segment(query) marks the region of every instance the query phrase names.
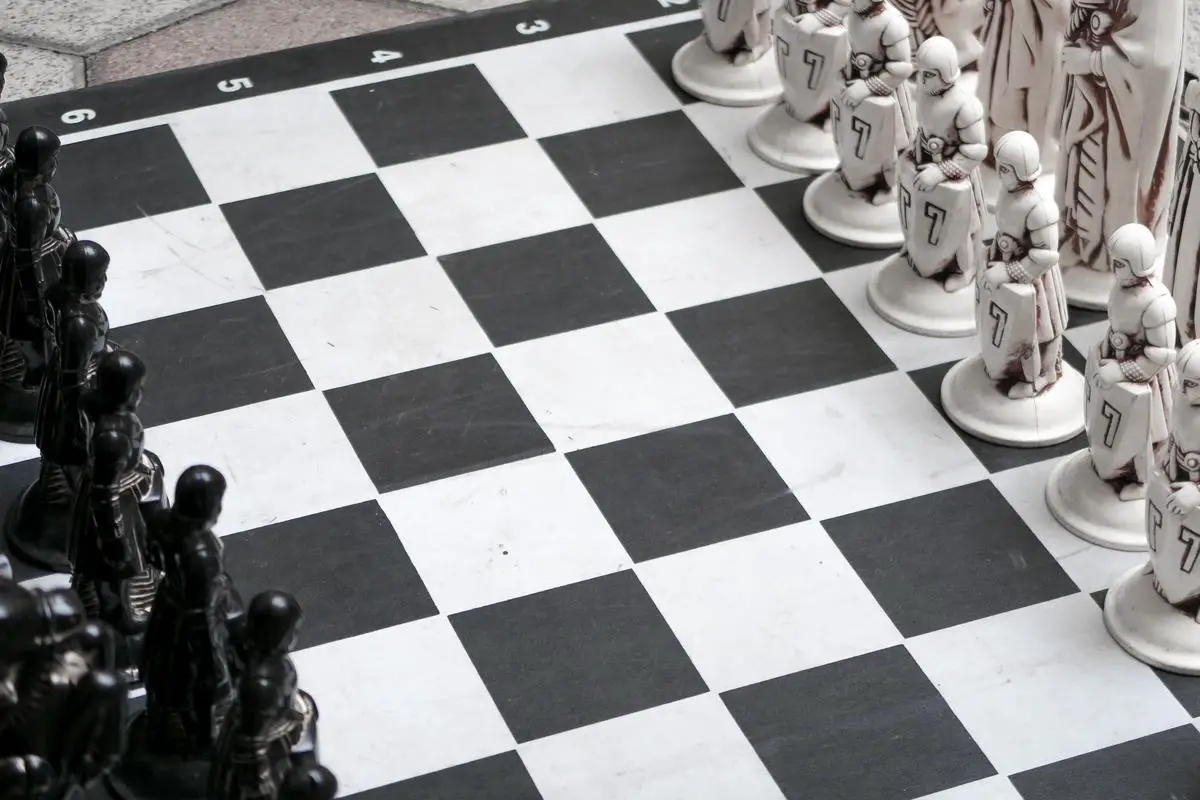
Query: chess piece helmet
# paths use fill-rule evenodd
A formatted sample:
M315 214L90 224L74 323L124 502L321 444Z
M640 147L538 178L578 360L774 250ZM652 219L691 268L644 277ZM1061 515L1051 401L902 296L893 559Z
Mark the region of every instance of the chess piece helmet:
M193 465L184 470L177 481L173 510L184 518L203 523L210 529L215 524L221 512L223 498L227 486L225 478L217 469L206 465Z
M961 75L961 69L957 49L949 39L939 36L934 36L924 41L918 49L916 56L918 80L923 90L928 94L941 94L954 85Z
M1004 188L1010 191L1022 184L1031 184L1039 178L1042 172L1040 149L1036 140L1031 134L1023 131L1012 131L1002 136L995 146L993 155L997 170Z
M22 184L30 182L52 182L57 166L57 158L61 145L60 138L52 131L40 125L23 129L18 135L14 147L14 160L18 176L18 182Z
M122 409L135 410L142 398L147 371L144 362L134 353L124 350L115 350L105 354L98 360L93 387L85 397L88 409L93 412L114 412Z
M1177 369L1178 391L1180 395L1189 405L1196 406L1200 405L1200 340L1191 340L1185 344L1178 350L1175 364Z
M107 273L110 263L110 257L106 250L96 242L88 240L79 240L71 243L64 252L61 264L61 282L69 291L97 299L101 297L107 281Z
M287 773L280 787L279 800L333 800L337 795L338 783L333 773L323 765L313 764L292 767Z
M299 628L303 620L303 612L297 600L287 592L275 590L267 590L256 595L252 598L246 612L245 633L247 643L255 653L265 656L286 654L295 646Z
M56 646L78 633L87 620L86 609L77 594L69 589L65 588L36 592L34 596L41 625L39 644L43 646Z
M1118 228L1110 237L1107 244L1110 258L1116 278L1123 285L1129 285L1153 276L1156 269L1156 260L1157 244L1154 236L1149 229L1139 223L1129 223Z
M33 594L14 580L0 580L0 668L20 663L28 654L36 649L41 635L42 627L38 604ZM0 708L4 705L4 683L0 679Z

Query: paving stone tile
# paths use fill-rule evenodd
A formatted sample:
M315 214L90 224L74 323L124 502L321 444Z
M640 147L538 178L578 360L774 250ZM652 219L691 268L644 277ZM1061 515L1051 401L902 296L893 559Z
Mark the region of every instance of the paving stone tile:
M463 12L470 12L516 4L523 0L423 0L425 4Z
M13 101L28 97L55 93L80 88L84 85L84 62L81 57L62 54L39 48L10 44L0 44L0 50L8 60L9 65L2 101Z
M1187 0L1187 47L1185 57L1185 68L1191 73L1200 75L1200 2L1196 0Z

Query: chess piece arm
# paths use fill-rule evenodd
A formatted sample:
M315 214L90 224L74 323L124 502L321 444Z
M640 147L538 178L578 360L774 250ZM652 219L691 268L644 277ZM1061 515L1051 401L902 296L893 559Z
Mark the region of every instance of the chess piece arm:
M134 466L135 453L131 443L119 431L103 430L93 437L92 480L93 487L92 512L95 518L100 553L111 568L122 577L130 577L140 574L145 568L143 555L138 543L129 540L125 533L126 528L120 503L120 481L126 472Z
M940 162L939 166L949 180L959 180L967 178L973 171L982 165L988 154L988 149L984 108L977 98L970 95L956 115L955 123L961 141L953 156Z
M889 96L895 93L911 76L914 70L910 32L902 17L898 17L883 32L881 42L884 47L885 64L879 74L866 80L866 85L871 94L877 96Z
M38 276L42 243L48 232L50 213L45 203L35 195L25 195L17 203L14 210L14 223L15 247L13 255L13 262L16 273L18 290L26 318L33 324L40 327L42 318Z
M65 774L84 783L101 774L112 765L124 749L124 722L127 691L126 683L117 671L91 669L80 679L71 695L70 707L63 717L65 723L60 731L61 747Z
M1056 206L1051 202L1043 202L1032 209L1025 220L1031 246L1012 260L991 262L984 277L990 287L996 287L1006 282L1029 284L1034 283L1059 263L1059 217Z

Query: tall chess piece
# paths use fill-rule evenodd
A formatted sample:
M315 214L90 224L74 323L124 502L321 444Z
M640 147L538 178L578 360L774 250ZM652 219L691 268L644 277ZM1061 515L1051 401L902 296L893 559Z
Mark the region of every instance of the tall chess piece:
M984 259L983 232L985 205L978 169L987 152L984 111L975 95L963 85L954 44L944 37L927 38L917 52L918 92L916 101L917 135L912 147L899 156L899 215L906 242L899 253L886 261L867 286L868 300L879 315L894 325L922 335L948 337L973 335L976 331L974 278Z
M1053 165L1056 147L1052 137L1057 133L1057 113L1062 80L1060 50L1069 20L1070 0L988 0L983 38L983 49L979 61L978 95L988 115L989 147L993 150L1001 137L1012 131L1026 131L1037 141L1045 168L1038 189L1050 194L1054 188ZM1001 191L1000 182L990 154L981 172L988 203L993 206Z
M748 134L749 147L763 160L780 168L798 172L822 172L837 168L838 156L834 144L829 106L832 95L842 87L841 74L848 62L849 52L844 19L850 9L832 0L791 0L775 12L775 51L784 89L784 98L760 116Z
M770 0L698 0L705 30L701 36L684 45L675 55L672 62L673 76L680 87L701 100L723 106L757 106L775 102L783 95L783 89L775 59L771 57L772 41L771 23L774 3Z
M963 0L891 0L892 4L904 15L911 29L912 43L915 51L929 38L940 37L948 39L955 48L959 64L964 72L963 85L969 92L974 93L977 85L977 69L983 46L977 34L978 26L978 9Z
M839 159L839 168L816 179L805 192L803 207L808 221L819 232L832 239L857 246L892 249L905 243L896 200L898 154L912 144L915 126L914 111L907 81L913 71L909 26L899 11L882 0L837 0L852 7L845 19L851 60L843 74L845 86L831 101L835 143Z
M1118 577L1107 593L1104 610L1105 623L1112 637L1135 658L1162 670L1189 675L1200 675L1200 570L1194 569L1200 553L1200 444L1200 341L1193 340L1181 347L1177 361L1178 379L1170 421L1170 436L1148 478L1145 522L1150 561Z
M989 251L987 268L978 274L976 307L981 354L959 362L946 374L941 387L941 402L949 418L963 430L983 440L1015 447L1042 447L1066 441L1084 430L1085 382L1081 374L1062 360L1062 338L1067 324L1067 308L1058 261L1058 213L1051 199L1040 193L1034 184L1040 174L1039 149L1031 134L1014 131L1001 139L994 154L1004 190L996 203L996 235Z
M1197 338L1196 322L1200 297L1200 79L1188 82L1183 94L1182 104L1188 120L1186 152L1180 162L1170 213L1168 242L1163 274L1164 283L1170 288L1177 307L1177 324L1182 342Z
M98 361L107 348L108 318L99 302L106 284L109 255L98 243L79 240L68 247L62 262L62 279L50 289L45 300L46 322L52 333L47 339L48 356L40 390L35 439L41 458L39 477L10 508L4 527L10 549L26 561L49 571L71 572L68 554L71 513L83 470L87 467L89 431L81 400Z
M1146 483L1156 456L1167 438L1175 380L1174 358L1176 353L1175 306L1169 291L1156 274L1156 243L1152 232L1135 222L1118 229L1107 245L1116 278L1108 304L1109 328L1107 336L1090 351L1086 371L1086 429L1089 446L1060 461L1051 474L1045 494L1049 509L1062 525L1084 540L1111 549L1138 551L1146 549L1145 514Z
M1149 228L1164 249L1176 162L1178 106L1182 85L1186 9L1184 0L1074 0L1060 63L1066 76L1061 120L1055 198L1062 212L1061 265L1070 303L1083 308L1104 309L1113 279L1104 245L1118 227L1134 221Z

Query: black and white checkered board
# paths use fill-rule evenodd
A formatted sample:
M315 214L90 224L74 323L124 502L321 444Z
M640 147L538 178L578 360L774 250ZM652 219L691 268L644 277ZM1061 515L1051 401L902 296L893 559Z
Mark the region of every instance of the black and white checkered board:
M172 482L184 466L205 461L225 471L231 486L222 525L229 568L247 595L270 586L294 591L309 613L297 666L320 707L323 757L359 800L1184 800L1200 797L1200 683L1159 674L1126 656L1103 631L1098 592L1140 556L1101 551L1069 536L1048 516L1041 493L1053 460L1083 443L1034 452L991 447L961 435L939 414L939 379L975 342L926 340L890 329L867 309L864 284L881 254L834 245L811 232L799 211L806 182L757 162L742 139L756 113L689 102L667 78L671 53L699 31L696 9L668 0L576 0L552 2L11 106L18 124L44 120L67 134L58 183L68 223L112 252L114 272L104 299L120 340L153 368L143 417ZM32 448L0 449L6 498L34 477ZM1074 320L1072 359L1098 334L1095 315Z

